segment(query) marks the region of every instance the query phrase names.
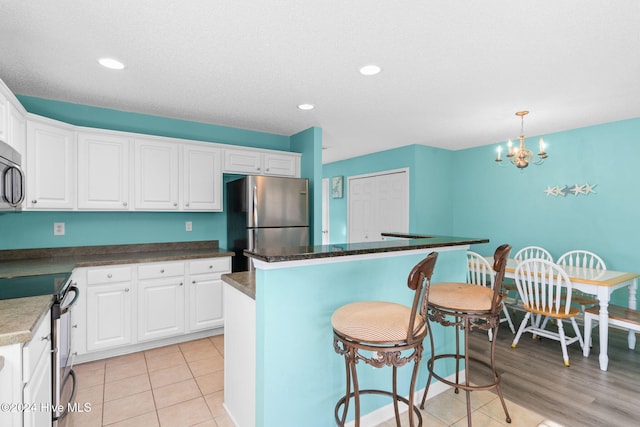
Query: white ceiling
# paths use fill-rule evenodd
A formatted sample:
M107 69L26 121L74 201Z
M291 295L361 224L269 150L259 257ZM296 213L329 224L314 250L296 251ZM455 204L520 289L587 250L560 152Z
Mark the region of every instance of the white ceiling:
M422 144L454 150L500 142L519 134L520 123L514 112L527 108L531 113L525 120L525 135L532 136L640 116L640 0L400 0L233 0L0 0L0 76L14 93L96 106L288 135L316 125L323 129L324 163L409 144ZM97 64L97 57L112 56L126 63L124 71L110 71ZM384 68L378 76L362 77L357 68L370 62ZM311 111L299 111L296 105L310 102L317 107Z

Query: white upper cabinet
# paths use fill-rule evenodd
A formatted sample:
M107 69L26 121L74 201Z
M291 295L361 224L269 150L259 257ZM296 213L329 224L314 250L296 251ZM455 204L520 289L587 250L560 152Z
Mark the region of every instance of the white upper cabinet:
M0 141L4 141L14 148L22 155L22 162L24 163L26 140L26 112L4 84L0 80Z
M208 147L203 144L197 145L183 144L183 162L182 209L192 211L222 211L222 195L221 150L216 147Z
M10 103L8 105L8 143L22 155L22 165L25 161L26 143L26 118L22 111L21 111Z
M108 210L128 210L130 205L129 196L129 152L130 146L128 138L118 135L113 135L106 133L79 131L78 136L78 209Z
M27 177L27 209L59 209L70 210L75 208L76 182L76 143L74 131L66 124L52 120L37 118L33 116L27 121L27 151L25 168Z
M294 177L300 177L299 169L300 155L292 153L283 154L281 153L266 152L263 154L264 174L267 175L272 175Z
M135 209L144 210L159 210L170 211L179 209L178 198L179 179L178 160L179 144L145 139L136 139L134 145L135 205Z
M8 141L8 119L9 103L6 97L0 91L0 141Z
M259 152L249 150L233 149L224 149L224 168L223 172L247 174L251 174L253 175L262 173L262 159Z
M299 177L299 170L300 154L295 153L275 152L265 150L243 149L224 149L224 163L223 172L228 173L235 173L257 175L269 175Z

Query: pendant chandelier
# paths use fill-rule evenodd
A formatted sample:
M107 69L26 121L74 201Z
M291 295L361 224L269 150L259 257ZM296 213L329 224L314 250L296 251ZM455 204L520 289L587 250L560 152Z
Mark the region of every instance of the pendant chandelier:
M515 114L521 118L521 130L519 138L519 147L514 147L511 139L508 140L507 147L507 152L506 156L509 161L519 169L524 169L530 164L541 165L548 156L545 150L545 143L541 137L539 141L539 152L537 153L537 157L534 161L534 153L530 150L526 148L524 132L524 116L530 112L528 111L520 111L515 113ZM501 156L502 147L498 145L496 162L502 166L503 164Z

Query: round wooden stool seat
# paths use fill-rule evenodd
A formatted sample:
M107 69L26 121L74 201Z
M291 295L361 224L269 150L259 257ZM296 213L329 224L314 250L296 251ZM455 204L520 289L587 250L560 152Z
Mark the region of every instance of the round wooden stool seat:
M331 319L332 325L335 330L346 338L361 342L366 342L374 344L391 344L406 341L408 328L411 315L411 308L400 304L380 301L369 301L352 303L341 307L335 311ZM419 336L420 329L425 329L425 324L421 316L416 316L414 322L414 330Z
M443 282L430 285L429 301L430 305L455 311L462 312L488 312L491 310L494 291L489 288L473 284L450 282Z

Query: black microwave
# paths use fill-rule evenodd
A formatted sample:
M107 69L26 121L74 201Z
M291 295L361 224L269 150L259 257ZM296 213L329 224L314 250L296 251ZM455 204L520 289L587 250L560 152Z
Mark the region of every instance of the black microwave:
M21 155L13 148L0 140L0 213L11 211L20 211L25 195L25 184L24 173L21 168Z

